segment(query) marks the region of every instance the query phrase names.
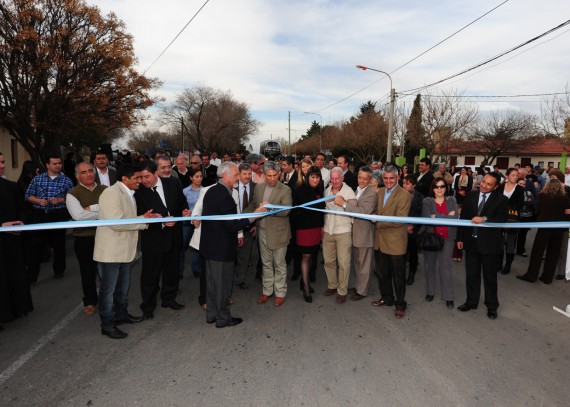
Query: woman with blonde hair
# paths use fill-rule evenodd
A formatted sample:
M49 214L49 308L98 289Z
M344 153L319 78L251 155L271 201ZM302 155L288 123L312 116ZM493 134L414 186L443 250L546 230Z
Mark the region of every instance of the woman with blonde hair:
M560 253L562 238L566 229L551 229L542 228L537 231L533 245L527 271L524 275L517 275L518 279L529 282L535 282L539 274L543 256L546 249L543 272L539 279L546 284L551 284L557 267L558 258ZM570 208L570 200L565 191L564 186L558 179L552 178L538 194L537 202L535 208L537 215L536 222L542 222L563 221L567 219Z
M298 188L303 184L307 175L307 172L310 167L313 166L313 161L309 158L304 158L300 161L299 165L297 181L296 186Z

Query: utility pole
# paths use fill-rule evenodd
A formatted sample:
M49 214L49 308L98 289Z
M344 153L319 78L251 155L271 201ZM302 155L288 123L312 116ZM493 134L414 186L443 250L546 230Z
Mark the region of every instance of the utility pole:
M390 103L389 126L388 131L387 154L387 162L392 162L392 146L394 130L394 120L395 98L395 89L391 88L390 99Z
M289 110L288 115L288 140L289 138L288 145L289 143L288 147L289 157L291 154L291 114Z

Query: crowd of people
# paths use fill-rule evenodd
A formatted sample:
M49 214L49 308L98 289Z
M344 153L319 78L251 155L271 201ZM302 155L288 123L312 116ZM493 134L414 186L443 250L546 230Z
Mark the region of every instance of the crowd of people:
M198 303L205 310L206 321L220 328L238 325L243 320L231 314L233 289L247 290L253 277L262 284L257 303L284 306L288 293L288 280L298 280L304 301L312 304L320 249L327 281L323 297L333 296L337 304L368 298L372 275L377 277L380 297L370 303L377 307L394 307L394 316L399 319L406 315L406 286L414 284L421 251L425 276L425 302L433 302L438 290L445 306L454 310L453 261L466 263L465 301L456 308L463 312L479 307L482 278L488 318L496 320L498 307L497 273L510 274L516 254L526 257L526 236L534 221L565 221L570 213L570 165L564 174L553 168L515 165L503 174L496 167L491 171L439 164L433 170L430 158L421 158L416 174L407 163L401 166L374 161L351 168L351 160L345 155L332 158L320 153L297 160L289 155L273 161L253 152L244 158L239 154L180 154L174 159L159 152L151 158L123 156L113 168L105 151L97 151L90 162L77 163L69 155L64 162L56 153L45 158L45 172L31 162L25 163L17 184L3 179L4 159L0 153L0 222L4 228L25 223L38 224L76 220L117 220L114 226L81 227L73 230L74 251L79 265L85 315L99 314L102 334L117 340L128 336L120 326L154 318L159 299L161 307L177 311L186 308L178 299L180 280L192 274L200 283ZM25 233L0 233L0 290L0 322L8 322L33 310L29 286L37 281L41 263L52 257L54 278L63 278L66 268L66 229L39 228ZM538 229L526 271L516 276L523 281L548 283L564 278L569 229ZM485 223L526 222L529 228L430 226L405 223L407 217L468 220L474 225ZM141 253L140 316L129 313L127 298L131 282L131 267L139 249ZM402 222L378 222L350 214L397 216ZM168 218L203 215L213 219L175 222ZM142 218L141 224L122 223L120 219ZM349 283L352 268L355 272L352 288ZM288 279L289 264L294 271Z

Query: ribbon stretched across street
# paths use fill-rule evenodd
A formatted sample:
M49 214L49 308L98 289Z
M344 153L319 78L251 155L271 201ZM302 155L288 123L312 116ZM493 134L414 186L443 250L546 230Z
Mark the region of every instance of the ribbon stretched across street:
M0 232L16 232L38 230L96 227L132 224L143 224L198 220L202 221L217 220L228 220L263 217L298 208L358 218L378 222L384 222L447 226L459 226L501 228L570 228L570 222L534 222L530 223L520 222L511 222L499 223L489 222L478 224L474 224L469 220L435 218L370 215L341 211L312 208L311 205L336 198L333 195L293 207L267 204L264 208L273 209L269 212L203 216L156 218L140 218L59 222L20 225L0 227Z

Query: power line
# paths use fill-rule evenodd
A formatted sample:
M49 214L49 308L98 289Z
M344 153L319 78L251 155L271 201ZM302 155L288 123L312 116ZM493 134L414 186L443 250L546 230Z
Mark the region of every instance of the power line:
M143 73L144 76L146 73L162 56L176 40L188 26L202 10L206 5L209 1L210 0L206 0L202 6L200 8L192 17L180 31L173 39L158 56L145 70Z
M465 29L492 12L510 0L506 0L501 3L492 9L488 11L471 22L447 37L428 49L407 62L394 70L390 72L391 74L395 72L419 58L425 54L443 43ZM336 105L345 101L371 87L381 81L385 79L385 77L381 77L381 78L373 82L369 85L347 96L340 100L320 109L314 110L317 112L325 110Z
M439 42L425 51L421 53L409 61L400 66L391 72L389 73L392 74L419 58L428 52L432 50L441 44L454 36L465 29L492 12L503 5L510 0L506 0L487 12L471 22L460 29Z
M555 93L549 93L531 94L509 95L430 95L422 94L422 97L447 98L508 98L529 97L548 96L561 95L565 95L565 92L559 92ZM404 95L407 96L415 96L414 93Z
M464 74L485 65L510 53L543 37L569 24L570 24L570 20L568 20L563 23L539 35L516 46L493 57L475 65L460 72L440 80L424 86L407 90L402 93L417 92L424 89L428 88L446 81Z

